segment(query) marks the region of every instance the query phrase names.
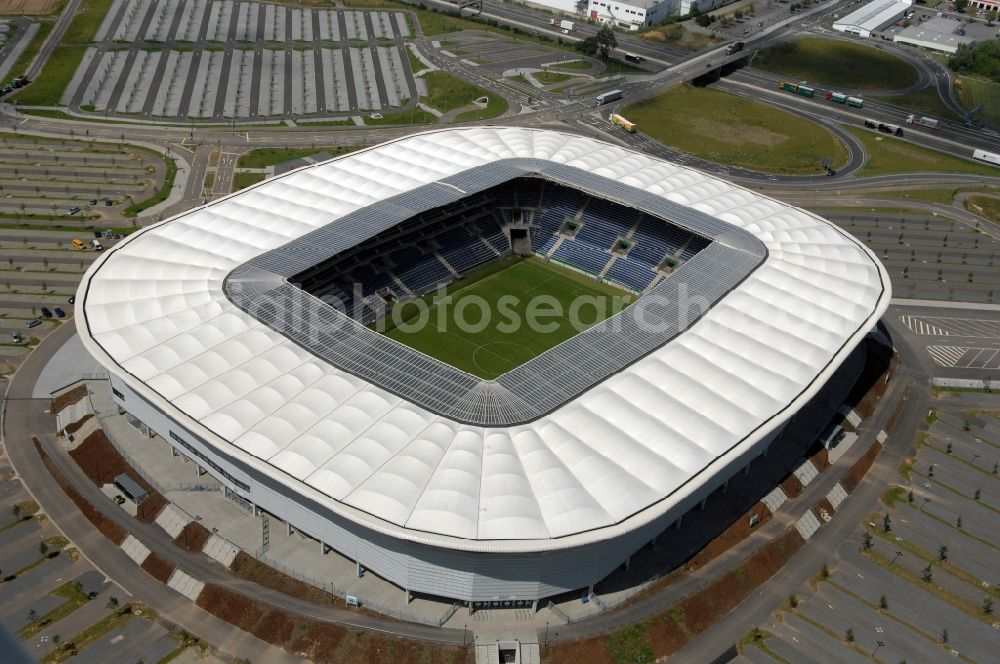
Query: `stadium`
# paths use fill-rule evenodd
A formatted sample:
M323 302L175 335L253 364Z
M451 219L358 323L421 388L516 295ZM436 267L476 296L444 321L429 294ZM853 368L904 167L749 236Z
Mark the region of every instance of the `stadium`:
M95 262L83 279L75 304L79 331L87 350L108 370L117 404L219 480L231 495L273 515L406 591L461 601L525 603L594 586L647 542L670 547L669 527L758 457L874 327L891 299L887 272L863 245L822 218L697 171L590 138L542 129L479 127L424 132L296 170L134 233ZM510 324L542 310L546 325Z

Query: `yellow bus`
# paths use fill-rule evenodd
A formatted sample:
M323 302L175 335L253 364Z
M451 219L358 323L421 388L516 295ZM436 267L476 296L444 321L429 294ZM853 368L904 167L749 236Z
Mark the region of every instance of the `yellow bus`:
M626 131L630 133L635 133L636 129L636 124L627 120L619 114L613 114L609 117L612 123L621 127Z

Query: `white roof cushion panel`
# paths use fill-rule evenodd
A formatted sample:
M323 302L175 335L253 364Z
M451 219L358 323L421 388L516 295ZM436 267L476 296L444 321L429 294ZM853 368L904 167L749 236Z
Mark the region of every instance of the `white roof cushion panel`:
M464 539L521 540L561 537L611 526L665 499L797 397L888 298L882 272L870 254L838 229L818 217L693 170L587 138L543 130L481 127L423 133L291 173L137 233L107 253L90 271L81 294L89 333L122 372L142 381L182 417L198 421L214 435L330 497L398 527ZM695 208L753 233L769 250L767 261L676 339L543 418L511 429L481 429L448 421L327 364L235 308L221 291L224 278L237 265L369 204L468 169L508 157L536 158L571 165Z

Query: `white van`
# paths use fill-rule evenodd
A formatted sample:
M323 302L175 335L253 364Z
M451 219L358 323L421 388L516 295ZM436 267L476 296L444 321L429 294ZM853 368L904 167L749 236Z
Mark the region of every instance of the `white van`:
M90 242L92 249L96 251L100 251L103 250L103 246L101 244L97 239L94 239L90 241Z

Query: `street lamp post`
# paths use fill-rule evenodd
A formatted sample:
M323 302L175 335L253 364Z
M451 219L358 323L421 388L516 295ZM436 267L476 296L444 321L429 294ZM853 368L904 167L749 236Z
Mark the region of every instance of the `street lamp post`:
M877 641L876 643L876 647L873 652L871 656L874 658L879 649L883 647L885 645L883 641Z
M890 566L893 566L900 556L904 555L902 551L897 550L893 559L890 564Z

